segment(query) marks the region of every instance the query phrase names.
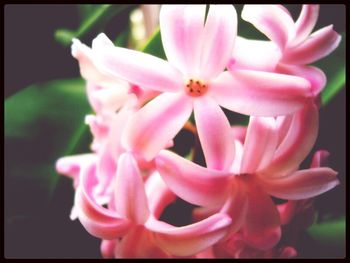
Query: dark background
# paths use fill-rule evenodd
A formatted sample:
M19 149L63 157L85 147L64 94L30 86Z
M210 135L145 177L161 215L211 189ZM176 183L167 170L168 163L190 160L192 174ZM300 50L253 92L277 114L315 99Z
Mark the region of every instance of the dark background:
M54 40L54 31L58 28L76 29L79 25L79 17L76 5L5 5L4 10L4 92L5 98L33 83L41 83L51 80L75 77L79 77L79 68L77 63L70 53L70 47L64 47ZM73 188L70 180L62 177L58 184L50 207L43 209L36 218L27 219L19 218L8 219L10 208L5 210L5 258L100 258L99 239L90 236L83 228L78 221L70 222L69 215L73 201ZM345 138L345 88L334 99L320 111L320 127L318 140L313 152L319 149L326 149L331 153L329 166L339 172L340 186L333 190L317 198L317 206L321 214L345 215ZM337 32L345 32L345 5L322 5L317 29L333 23ZM114 27L109 29L117 34L126 24L116 22ZM286 6L296 16L300 11L300 6L288 5ZM9 200L5 194L6 207L10 207L17 200ZM92 37L83 41L90 46ZM32 196L18 196L18 198L32 198ZM241 7L237 6L237 11L239 15ZM15 187L5 183L5 187ZM14 149L5 149L5 153L10 151ZM6 190L11 193L12 188ZM33 149L33 154L38 150ZM318 255L318 251L313 255Z

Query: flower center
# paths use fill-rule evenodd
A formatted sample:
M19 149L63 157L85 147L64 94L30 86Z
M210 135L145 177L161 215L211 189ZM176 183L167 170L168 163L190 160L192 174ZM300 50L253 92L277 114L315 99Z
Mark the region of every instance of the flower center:
M186 93L190 96L194 97L198 97L203 95L207 92L208 88L208 86L200 81L198 80L191 79L187 82L186 87Z

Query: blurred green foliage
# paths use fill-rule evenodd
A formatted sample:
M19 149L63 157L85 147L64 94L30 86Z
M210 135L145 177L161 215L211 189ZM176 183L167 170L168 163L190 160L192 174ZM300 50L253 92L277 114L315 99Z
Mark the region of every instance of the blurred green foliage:
M72 154L83 138L91 140L81 135L89 134L84 121L85 115L91 111L86 97L84 81L80 79L54 80L44 84L34 84L10 97L5 102L5 181L9 188L6 202L11 202L9 215L24 216L34 215L42 210L43 206L48 205L50 197L54 190L57 182L58 176L55 170L55 162L61 156ZM86 152L90 142L84 142Z
M113 5L107 4L99 5L83 4L78 6L81 19L81 23L77 30L63 29L57 29L55 33L55 37L57 41L66 46L70 45L73 38L80 38L89 32L97 27L103 28L108 21L119 13L126 9L130 5Z

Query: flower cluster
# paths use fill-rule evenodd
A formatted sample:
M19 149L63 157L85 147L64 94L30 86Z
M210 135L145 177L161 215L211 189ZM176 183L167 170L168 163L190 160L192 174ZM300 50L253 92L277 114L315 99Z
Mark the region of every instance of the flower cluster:
M309 169L300 169L300 165L311 152L318 133L319 95L326 83L326 77L320 69L309 65L333 51L340 42L340 37L329 25L311 34L318 18L319 5L304 5L296 22L281 5L245 5L241 16L269 38L265 41L247 39L237 36L237 15L233 5L211 5L206 13L206 5L162 6L159 18L161 37L167 61L138 51L117 47L103 34L97 35L90 49L75 38L72 45L72 55L78 60L81 73L87 83L87 96L95 114L85 117L93 135L92 153L59 158L56 166L59 173L72 177L76 193L71 219L78 218L89 234L102 239L101 252L105 258L154 257L230 257L234 258L257 257L294 257L297 253L294 246L295 234L311 224L313 216L312 198L333 188L339 183L335 171L324 165L329 153L317 150ZM195 163L191 157L185 158L172 151L175 136L187 126L198 139L205 158L205 167ZM160 219L165 208L178 197L193 205L192 222L184 226L174 226ZM248 127L231 126L222 108L250 116ZM273 198L284 199L286 203L276 204Z

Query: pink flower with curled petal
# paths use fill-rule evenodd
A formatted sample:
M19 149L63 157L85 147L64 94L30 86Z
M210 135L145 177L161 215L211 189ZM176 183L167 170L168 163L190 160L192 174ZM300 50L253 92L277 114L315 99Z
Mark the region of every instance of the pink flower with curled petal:
M174 200L175 196L167 187L157 173L153 173L146 181L145 187L135 158L129 153L125 153L120 156L114 185L115 189L113 197L108 204L108 208L104 208L96 202L93 193L94 186L97 182L96 173L96 166L92 164L82 171L81 182L76 192L75 199L79 219L89 233L104 240L101 246L102 254L106 257L125 257L129 258L140 257L153 257L190 256L212 245L225 236L232 220L226 215L219 213L211 216L204 220L193 224L181 227L175 227L157 219L166 205Z
M252 41L238 36L233 54L233 59L232 68L251 69L261 70L299 76L308 79L312 86L313 93L316 95L322 90L326 83L326 76L319 68L308 65L330 54L339 44L341 36L333 30L333 25L326 26L311 34L312 31L317 22L319 11L319 5L303 5L298 19L294 22L292 17L288 10L281 5L245 5L241 15L244 20L253 24L257 29L268 37L272 41L253 40Z
M246 114L265 116L281 115L293 112L302 107L310 93L310 84L302 78L287 75L246 70L237 70L233 73L224 71L229 60L235 43L237 23L236 12L232 5L211 5L205 22L205 5L196 5L190 6L173 5L162 7L160 13L160 28L163 45L168 61L136 51L115 47L100 48L101 43L106 42L106 36L101 34L93 42L92 48L100 70L106 73L111 74L147 89L162 91L162 93L139 110L128 124L124 133L123 142L126 148L148 160L152 159L164 146L171 139L178 133L190 116L193 109L200 140L208 167L216 169L226 169L231 165L234 155L234 144L227 143L230 132L229 122L219 105L231 110ZM218 158L218 152L226 152L226 158Z
M206 207L196 212L201 216L206 216L217 211L226 212L233 218L231 233L240 230L244 239L250 246L262 250L271 249L280 239L281 234L279 213L269 195L283 199L294 200L309 198L330 190L338 184L335 171L327 167L314 168L302 170L297 169L311 149L316 139L318 127L318 108L310 101L304 108L291 116L275 118L269 117L251 117L243 147L239 141L235 139L236 149L235 160L230 168L218 170L205 168L195 164L169 151L163 150L156 158L157 169L171 190L185 200L191 203Z

